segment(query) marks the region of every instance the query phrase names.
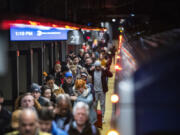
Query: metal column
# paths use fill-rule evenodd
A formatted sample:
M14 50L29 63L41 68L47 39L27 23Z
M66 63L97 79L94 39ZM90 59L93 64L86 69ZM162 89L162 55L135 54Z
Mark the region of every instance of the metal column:
M12 83L13 87L12 92L12 99L13 103L14 103L16 99L19 95L19 90L20 92L19 87L20 87L19 84L19 71L20 73L19 68L19 57L20 53L18 49L17 51L14 51L11 53L12 57L12 66L13 64L12 72L13 70L12 75ZM13 107L15 106L13 105L12 105Z
M31 49L28 51L27 64L27 71L31 71L27 73L27 88L30 86L33 81L33 49Z

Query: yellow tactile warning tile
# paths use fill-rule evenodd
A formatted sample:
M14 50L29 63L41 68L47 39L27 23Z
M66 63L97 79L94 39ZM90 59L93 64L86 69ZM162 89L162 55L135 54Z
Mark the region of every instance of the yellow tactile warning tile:
M104 128L100 129L101 135L106 135L108 131L110 128L110 124L112 112L112 104L110 99L112 94L113 94L114 90L114 86L115 72L114 65L112 62L111 68L111 72L113 72L113 77L108 79L108 84L109 90L106 94L106 104L105 119L105 124L104 122L103 127Z

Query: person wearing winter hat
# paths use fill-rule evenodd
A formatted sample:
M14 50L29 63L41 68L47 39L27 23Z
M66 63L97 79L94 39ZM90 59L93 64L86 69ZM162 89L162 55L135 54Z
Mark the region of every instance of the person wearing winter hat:
M86 72L81 72L80 77L81 75L81 79L85 81L88 88L89 87L91 90L91 92L93 96L93 100L95 100L95 92L93 88L92 81L92 77Z
M96 62L95 60L94 67L95 65L95 70L98 71L102 70L101 69L101 61L97 60Z
M108 69L104 68L102 68L101 63L99 60L95 61L94 66L94 67L91 68L89 73L90 73L91 77L92 75L92 80L93 88L95 92L95 106L97 110L98 101L100 101L100 103L102 114L102 122L104 122L105 106L105 99L106 95L105 97L107 90L108 92L107 77L112 77L113 75Z
M49 73L54 76L54 80L56 85L59 86L63 85L62 84L61 79L63 78L62 75L62 65L60 61L58 61L60 60L56 61L52 72Z
M48 102L48 100L41 96L41 86L36 83L32 83L30 87L30 91L35 99L41 104L39 105L45 106L43 105L47 103L45 102Z

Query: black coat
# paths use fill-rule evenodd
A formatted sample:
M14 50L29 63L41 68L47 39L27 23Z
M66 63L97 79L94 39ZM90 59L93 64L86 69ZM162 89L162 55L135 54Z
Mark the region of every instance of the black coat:
M74 83L68 84L65 80L62 86L62 88L63 88L65 93L69 94L71 97L73 94L73 89Z
M84 66L88 72L89 73L92 66L93 65L86 65Z
M0 135L2 135L6 132L8 132L11 126L10 127L11 121L11 113L2 107L2 108L0 112Z
M62 84L62 79L63 77L61 72L55 73L55 71L49 73L54 76L55 83L57 86L61 86Z

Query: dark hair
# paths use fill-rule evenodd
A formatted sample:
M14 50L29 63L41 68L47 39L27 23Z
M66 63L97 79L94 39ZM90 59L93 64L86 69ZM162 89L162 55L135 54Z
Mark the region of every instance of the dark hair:
M0 90L0 97L3 98L4 96L2 90Z
M72 51L73 50L69 51L69 54L75 53Z
M80 59L79 58L79 57L75 55L73 58L73 60L76 58Z
M87 59L91 59L92 61L92 57L88 57L84 60L86 61Z
M53 110L46 108L48 107L43 107L42 109L38 111L38 115L40 120L45 120L43 121L52 120L54 119L54 115Z
M43 85L41 89L42 93L41 93L43 97L45 92L48 88L49 89L51 90L51 88L49 86L45 85ZM51 93L52 95L52 90Z
M55 103L55 97L54 93L53 93L51 88L47 85L45 85L41 88L42 92L42 96L44 97L44 94L47 89L50 89L51 91L51 96L50 100ZM44 104L44 106L45 106L45 105ZM53 104L53 106L54 106L54 105Z
M50 80L54 80L54 76L50 74L50 76L49 74L46 78L46 82Z
M66 72L70 70L69 69L67 65L63 66L62 67L62 72Z

